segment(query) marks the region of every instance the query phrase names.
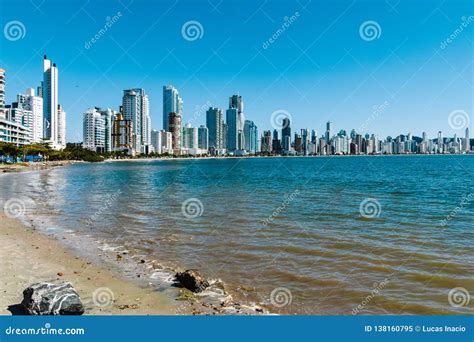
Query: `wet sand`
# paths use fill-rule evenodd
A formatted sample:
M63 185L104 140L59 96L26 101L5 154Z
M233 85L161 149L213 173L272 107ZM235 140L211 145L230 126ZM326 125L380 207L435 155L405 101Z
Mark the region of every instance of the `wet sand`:
M36 282L45 281L56 283L66 281L71 282L79 294L86 310L85 315L159 315L176 314L175 307L169 298L151 289L142 288L137 285L119 278L109 270L97 267L87 260L73 255L60 244L56 239L42 234L24 226L17 220L7 217L0 211L0 275L0 315L10 315L20 309L19 304L23 298L22 292L27 286Z

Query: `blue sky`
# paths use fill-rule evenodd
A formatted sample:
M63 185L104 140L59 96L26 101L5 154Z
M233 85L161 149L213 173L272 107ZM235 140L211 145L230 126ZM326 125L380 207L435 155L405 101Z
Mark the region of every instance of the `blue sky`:
M465 110L472 118L473 100L472 82L473 44L473 20L442 49L441 45L474 11L470 0L437 1L401 0L358 1L346 0L326 1L186 0L171 1L129 0L113 1L1 0L0 17L2 27L13 20L24 24L26 35L21 39L9 41L4 33L0 40L0 66L7 70L7 101L13 101L17 93L38 85L42 78L42 55L47 54L59 67L60 102L68 113L68 141L82 141L82 113L91 106L119 108L123 89L141 87L149 94L153 129L162 129L162 85L173 84L184 98L184 120L193 120L193 125L205 124L205 114L199 108L208 105L227 108L229 96L238 92L244 99L246 118L255 121L260 131L271 128L271 113L280 109L291 113L293 129L308 128L323 133L326 121L332 121L335 130L364 127L363 132L375 133L382 137L411 131L416 136L425 131L433 137L440 128L446 135L463 134L449 127L448 116L453 110ZM183 38L182 26L189 21L197 21L202 27L202 37L192 41ZM375 21L381 29L375 40L361 39L360 26L367 21ZM120 12L120 17L88 50L85 46L105 25L108 17L112 17ZM295 18L282 34L276 32L291 15ZM388 103L376 117L372 117L373 107ZM275 33L278 38L272 43L262 47Z

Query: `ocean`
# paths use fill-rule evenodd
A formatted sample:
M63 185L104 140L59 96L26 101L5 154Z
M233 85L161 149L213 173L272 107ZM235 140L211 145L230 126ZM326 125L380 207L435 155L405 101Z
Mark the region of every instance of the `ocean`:
M474 156L467 155L412 156L291 157L149 160L78 164L47 170L0 175L0 200L4 203L14 198L25 208L24 222L47 234L56 235L75 252L114 268L124 276L174 296L176 291L171 285L173 272L178 269L197 269L210 279L218 281L233 298L243 303L260 305L275 313L304 315L473 314L474 274ZM133 263L117 263L114 256L119 253L131 260L152 260L156 263L149 276L137 278ZM212 298L223 296L215 287L200 296Z

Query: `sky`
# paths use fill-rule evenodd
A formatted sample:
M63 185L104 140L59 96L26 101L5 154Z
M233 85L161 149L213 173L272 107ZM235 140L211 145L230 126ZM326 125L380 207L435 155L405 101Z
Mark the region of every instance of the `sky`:
M420 0L323 0L268 1L252 0L165 0L161 1L143 0L98 1L76 0L1 0L0 5L0 24L4 31L0 39L0 68L6 69L6 91L8 103L15 101L16 94L38 85L42 79L42 61L44 53L57 64L59 71L59 102L67 112L67 141L72 142L82 141L82 119L84 111L91 107L109 107L118 111L124 89L144 88L149 97L153 129L162 129L162 86L170 83L177 88L184 101L184 122L191 121L194 127L205 123L205 109L210 106L227 109L229 95L239 94L243 97L245 118L256 122L260 132L274 128L276 119L282 112L291 117L292 129L309 128L323 134L327 120L331 121L334 131L356 129L362 133L373 133L381 137L411 133L419 137L424 130L433 138L440 129L445 136L465 134L449 121L452 111L461 111L471 118L473 111L473 50L474 12L471 0L436 1ZM9 29L13 25L19 27L20 35Z

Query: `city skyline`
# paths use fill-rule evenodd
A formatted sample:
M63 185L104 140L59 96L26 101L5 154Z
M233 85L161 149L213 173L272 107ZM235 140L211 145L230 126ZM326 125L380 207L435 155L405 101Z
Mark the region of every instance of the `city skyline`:
M206 5L198 6L189 2L159 4L164 11L162 17L152 20L143 3L136 1L130 9L118 4L116 8L100 9L96 14L87 6L78 6L74 1L61 8L50 8L48 3L36 10L39 15L18 18L20 12L14 10L23 4L19 2L11 3L5 21L18 19L26 25L26 36L18 41L2 40L2 66L8 74L7 103L13 102L17 93L36 84L37 58L25 53L25 49L50 54L61 68L61 103L68 114L68 141L77 142L81 138L82 114L86 109L94 106L118 108L120 101L116 94L130 88L145 88L151 101L149 110L153 128L159 129L162 118L162 85L173 84L184 101L182 116L184 124L192 119L195 126L205 123L205 115L196 115L204 104L225 109L227 96L238 93L246 98L246 113L262 131L270 126L270 116L276 110L286 110L293 116L294 126L323 131L328 120L348 129L364 125L376 107L389 103L376 119L368 123L367 130L382 136L412 133L418 136L425 130L432 137L441 129L446 136L453 136L455 132L448 124L448 115L456 110L472 111L468 81L473 62L468 53L470 25L446 46L445 41L462 23L461 17L470 18L462 3L446 8L442 6L424 18L416 18L415 12L422 11L425 5L401 2L394 10L387 4L377 4L373 10L365 3L348 1L326 9L327 19L311 21L308 11L316 15L319 8L316 3L288 4L278 2L259 8L260 3L237 7L235 3L221 4L218 12ZM380 25L380 38L371 41L363 40L359 33L360 24L373 19ZM183 24L195 19L203 26L202 38L191 41L182 35ZM34 23L51 15L64 16L64 21L54 23L68 32L66 37L48 22L42 26ZM211 18L218 24L228 21L227 9L234 14L235 28L216 30ZM86 44L101 29L105 16L113 26L94 43ZM86 21L87 32L71 32L67 27ZM407 28L395 35L395 20L406 20ZM192 7L194 18L180 14L183 6ZM285 23L289 25L270 42L269 38ZM92 19L73 15L78 11L92 13ZM147 53L149 45L157 49L153 56ZM239 60L233 57L233 49L239 50ZM127 31L131 24L139 24L135 30ZM119 59L107 52L117 52Z

